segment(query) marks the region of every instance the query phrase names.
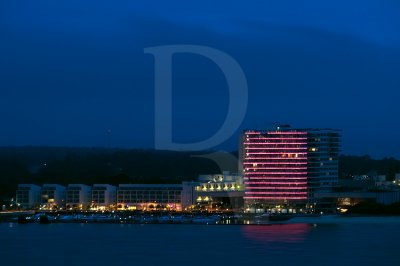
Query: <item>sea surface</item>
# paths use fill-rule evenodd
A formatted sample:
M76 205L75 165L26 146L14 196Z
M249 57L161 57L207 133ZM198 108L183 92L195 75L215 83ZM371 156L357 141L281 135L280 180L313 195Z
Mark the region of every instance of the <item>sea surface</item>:
M375 219L371 218L351 222L312 224L302 223L263 225L190 225L156 224L34 224L0 223L0 265L146 265L219 265L223 266L242 265L271 265L275 266L292 265L400 265L400 218Z

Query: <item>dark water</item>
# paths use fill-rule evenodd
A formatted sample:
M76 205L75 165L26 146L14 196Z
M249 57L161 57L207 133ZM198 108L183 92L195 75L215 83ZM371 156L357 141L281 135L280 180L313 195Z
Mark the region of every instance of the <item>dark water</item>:
M210 225L147 225L125 224L52 224L46 225L1 223L0 228L0 265L205 265L312 265L400 265L400 224L394 223L343 224L314 226L306 224L226 226Z

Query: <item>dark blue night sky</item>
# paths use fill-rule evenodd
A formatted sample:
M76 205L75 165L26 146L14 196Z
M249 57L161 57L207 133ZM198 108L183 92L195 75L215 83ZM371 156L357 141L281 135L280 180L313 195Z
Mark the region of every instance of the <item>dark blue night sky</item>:
M267 128L277 122L288 123L296 127L330 127L343 129L343 154L369 154L375 157L392 156L400 157L400 89L400 4L399 0L271 1L201 1L197 5L189 1L148 1L144 4L138 4L133 1L98 1L58 0L12 1L0 0L0 145L107 146L133 148L154 148L154 58L143 51L145 47L176 44L193 44L213 47L229 54L238 61L246 75L249 89L248 111L240 128ZM173 85L174 139L179 142L191 142L208 138L221 126L227 111L228 89L222 74L214 64L202 57L193 55L179 55L174 58ZM236 150L238 133L217 148ZM110 141L106 134L111 129Z

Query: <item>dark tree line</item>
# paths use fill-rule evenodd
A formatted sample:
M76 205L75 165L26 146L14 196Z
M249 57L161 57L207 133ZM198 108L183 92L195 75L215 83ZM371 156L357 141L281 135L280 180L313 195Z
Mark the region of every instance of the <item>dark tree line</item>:
M397 160L394 158L374 159L367 155L361 156L348 156L342 155L339 160L339 178L349 178L353 175L364 174L373 174L386 175L389 182L390 181L394 180L395 174L400 172L400 160Z
M45 147L22 147L18 148L0 148L0 198L8 198L14 196L17 183L31 183L35 184L52 183L64 184L77 183L89 184L100 183L114 184L127 183L179 183L184 180L196 180L199 174L211 174L220 172L219 166L211 160L192 156L207 153L161 151L151 150L108 149L94 148L67 148ZM394 173L400 173L400 161L392 158L387 158L379 160L373 159L368 156L341 156L339 162L339 178L348 178L352 175L369 173L373 172L377 174L387 174L389 178L394 178Z
M105 183L109 184L132 183L179 183L185 180L189 181L196 180L199 174L220 173L219 167L211 160L193 156L201 153L191 152L181 152L146 150L101 149L77 148L42 148L28 147L26 148L0 148L0 198L8 198L14 195L17 184L22 183L42 184L47 183L68 184L75 183L84 184Z

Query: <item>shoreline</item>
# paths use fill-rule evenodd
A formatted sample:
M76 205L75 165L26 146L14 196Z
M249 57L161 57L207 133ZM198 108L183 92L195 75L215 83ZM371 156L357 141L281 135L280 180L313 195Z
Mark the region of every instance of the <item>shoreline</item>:
M156 214L148 213L124 213L110 212L106 213L80 212L72 213L16 212L10 213L0 213L0 223L17 223L22 224L33 223L44 224L59 223L102 224L148 224L197 225L256 225L299 224L298 223L315 225L324 224L348 224L395 223L400 224L400 216L390 215L367 215L363 214L343 215L273 215L260 215L238 214L234 215L230 214L216 214L160 213Z

